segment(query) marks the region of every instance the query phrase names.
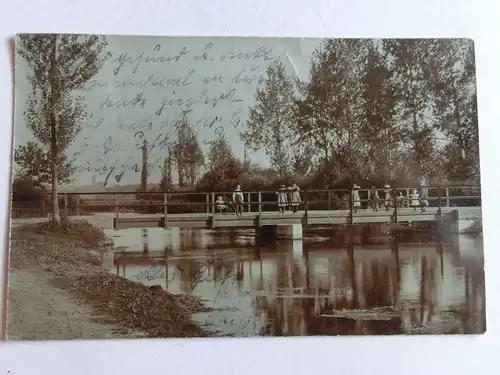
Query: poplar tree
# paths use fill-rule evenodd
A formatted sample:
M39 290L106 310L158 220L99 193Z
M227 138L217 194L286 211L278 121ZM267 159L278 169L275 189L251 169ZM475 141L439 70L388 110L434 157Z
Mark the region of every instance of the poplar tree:
M32 131L34 136L49 153L51 162L52 203L52 222L54 229L58 226L60 219L58 203L58 189L59 169L61 157L74 140L79 131L86 116L83 98L77 95L87 82L98 73L107 57L105 37L99 36L51 34L20 34L16 40L17 53L25 59L31 69L28 79L33 91L28 99L24 115L26 124Z
M432 81L433 109L439 128L451 142L445 148L445 154L448 176L451 180L464 182L470 179L479 179L479 139L477 113L476 74L473 41L463 39L443 40L434 41L434 46L432 60Z
M184 118L177 128L176 133L177 139L173 147L173 157L177 166L179 182L179 186L185 186L188 184L195 184L201 168L202 168L205 163L204 154L198 141L196 133L186 118Z
M291 163L290 157L293 134L294 96L294 85L292 80L285 70L285 65L279 60L275 60L267 67L264 87L256 89L256 103L254 107L250 108L246 131L240 135L246 147L254 151L263 150L269 159L271 166L280 176L284 176L289 172Z

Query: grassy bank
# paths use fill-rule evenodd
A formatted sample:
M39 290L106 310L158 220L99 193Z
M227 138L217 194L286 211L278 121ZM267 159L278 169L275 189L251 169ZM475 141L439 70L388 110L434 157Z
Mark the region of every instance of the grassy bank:
M53 286L68 292L78 301L88 306L109 323L117 324L128 329L141 330L151 337L204 337L212 335L192 321L191 314L207 310L202 302L194 297L173 295L155 287L150 288L108 273L100 267L101 260L98 248L106 238L102 231L85 222L74 222L62 226L54 233L47 224L42 224L13 228L11 236L10 268L42 273Z

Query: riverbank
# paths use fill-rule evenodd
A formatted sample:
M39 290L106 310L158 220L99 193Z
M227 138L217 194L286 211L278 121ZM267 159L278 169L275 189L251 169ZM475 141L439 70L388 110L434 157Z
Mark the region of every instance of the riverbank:
M55 233L49 230L48 224L35 224L12 228L10 257L7 338L11 340L30 340L87 338L188 337L207 337L213 334L191 320L191 314L208 310L198 298L167 293L160 288L144 286L111 274L100 267L101 259L98 248L106 238L102 231L85 222L72 222Z

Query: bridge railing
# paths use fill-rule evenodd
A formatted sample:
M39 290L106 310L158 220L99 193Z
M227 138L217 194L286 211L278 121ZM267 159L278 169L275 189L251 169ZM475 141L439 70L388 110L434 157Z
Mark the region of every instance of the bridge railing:
M92 214L98 212L114 212L116 216L124 212L131 212L157 214L195 213L216 214L215 202L218 196L222 196L225 203L231 206L235 205L231 200L233 191L206 192L184 191L172 191L170 192L134 192L64 193L60 194L59 204L62 214L66 216L76 216ZM352 189L305 189L300 191L301 201L298 209L305 212L316 211L349 210L352 216L354 212L354 203L352 199ZM455 186L427 186L428 193L427 200L430 207L477 206L481 206L481 193L480 186L474 185L459 185ZM257 213L268 212L276 212L278 208L276 190L262 190L260 191L243 191L244 199L243 205L244 211ZM420 193L423 187L390 189L391 208L396 216L398 210L410 206L411 201L410 194L413 189ZM16 209L26 216L28 211L34 210L42 216L46 216L50 211L50 207L44 202L41 207L33 208L33 204L27 209L14 205L12 215L16 218ZM368 197L369 189L359 189L361 209L365 210L376 203ZM384 209L385 201L385 192L383 188L377 189L379 197L376 204L379 209ZM398 198L402 192L403 199Z

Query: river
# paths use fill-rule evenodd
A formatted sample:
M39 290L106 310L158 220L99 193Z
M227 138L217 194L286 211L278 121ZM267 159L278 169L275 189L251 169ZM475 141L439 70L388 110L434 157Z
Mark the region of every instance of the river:
M172 228L166 229L146 229L106 230L108 236L114 239L114 248L104 253L103 266L111 272L148 286L157 285L172 293L200 296L213 311L194 315L193 319L199 323L217 331L220 336L288 336L357 334L482 333L485 329L485 292L482 237L458 236L453 244L396 244L334 248L326 242L292 241L272 242L266 245L256 243L251 232Z

